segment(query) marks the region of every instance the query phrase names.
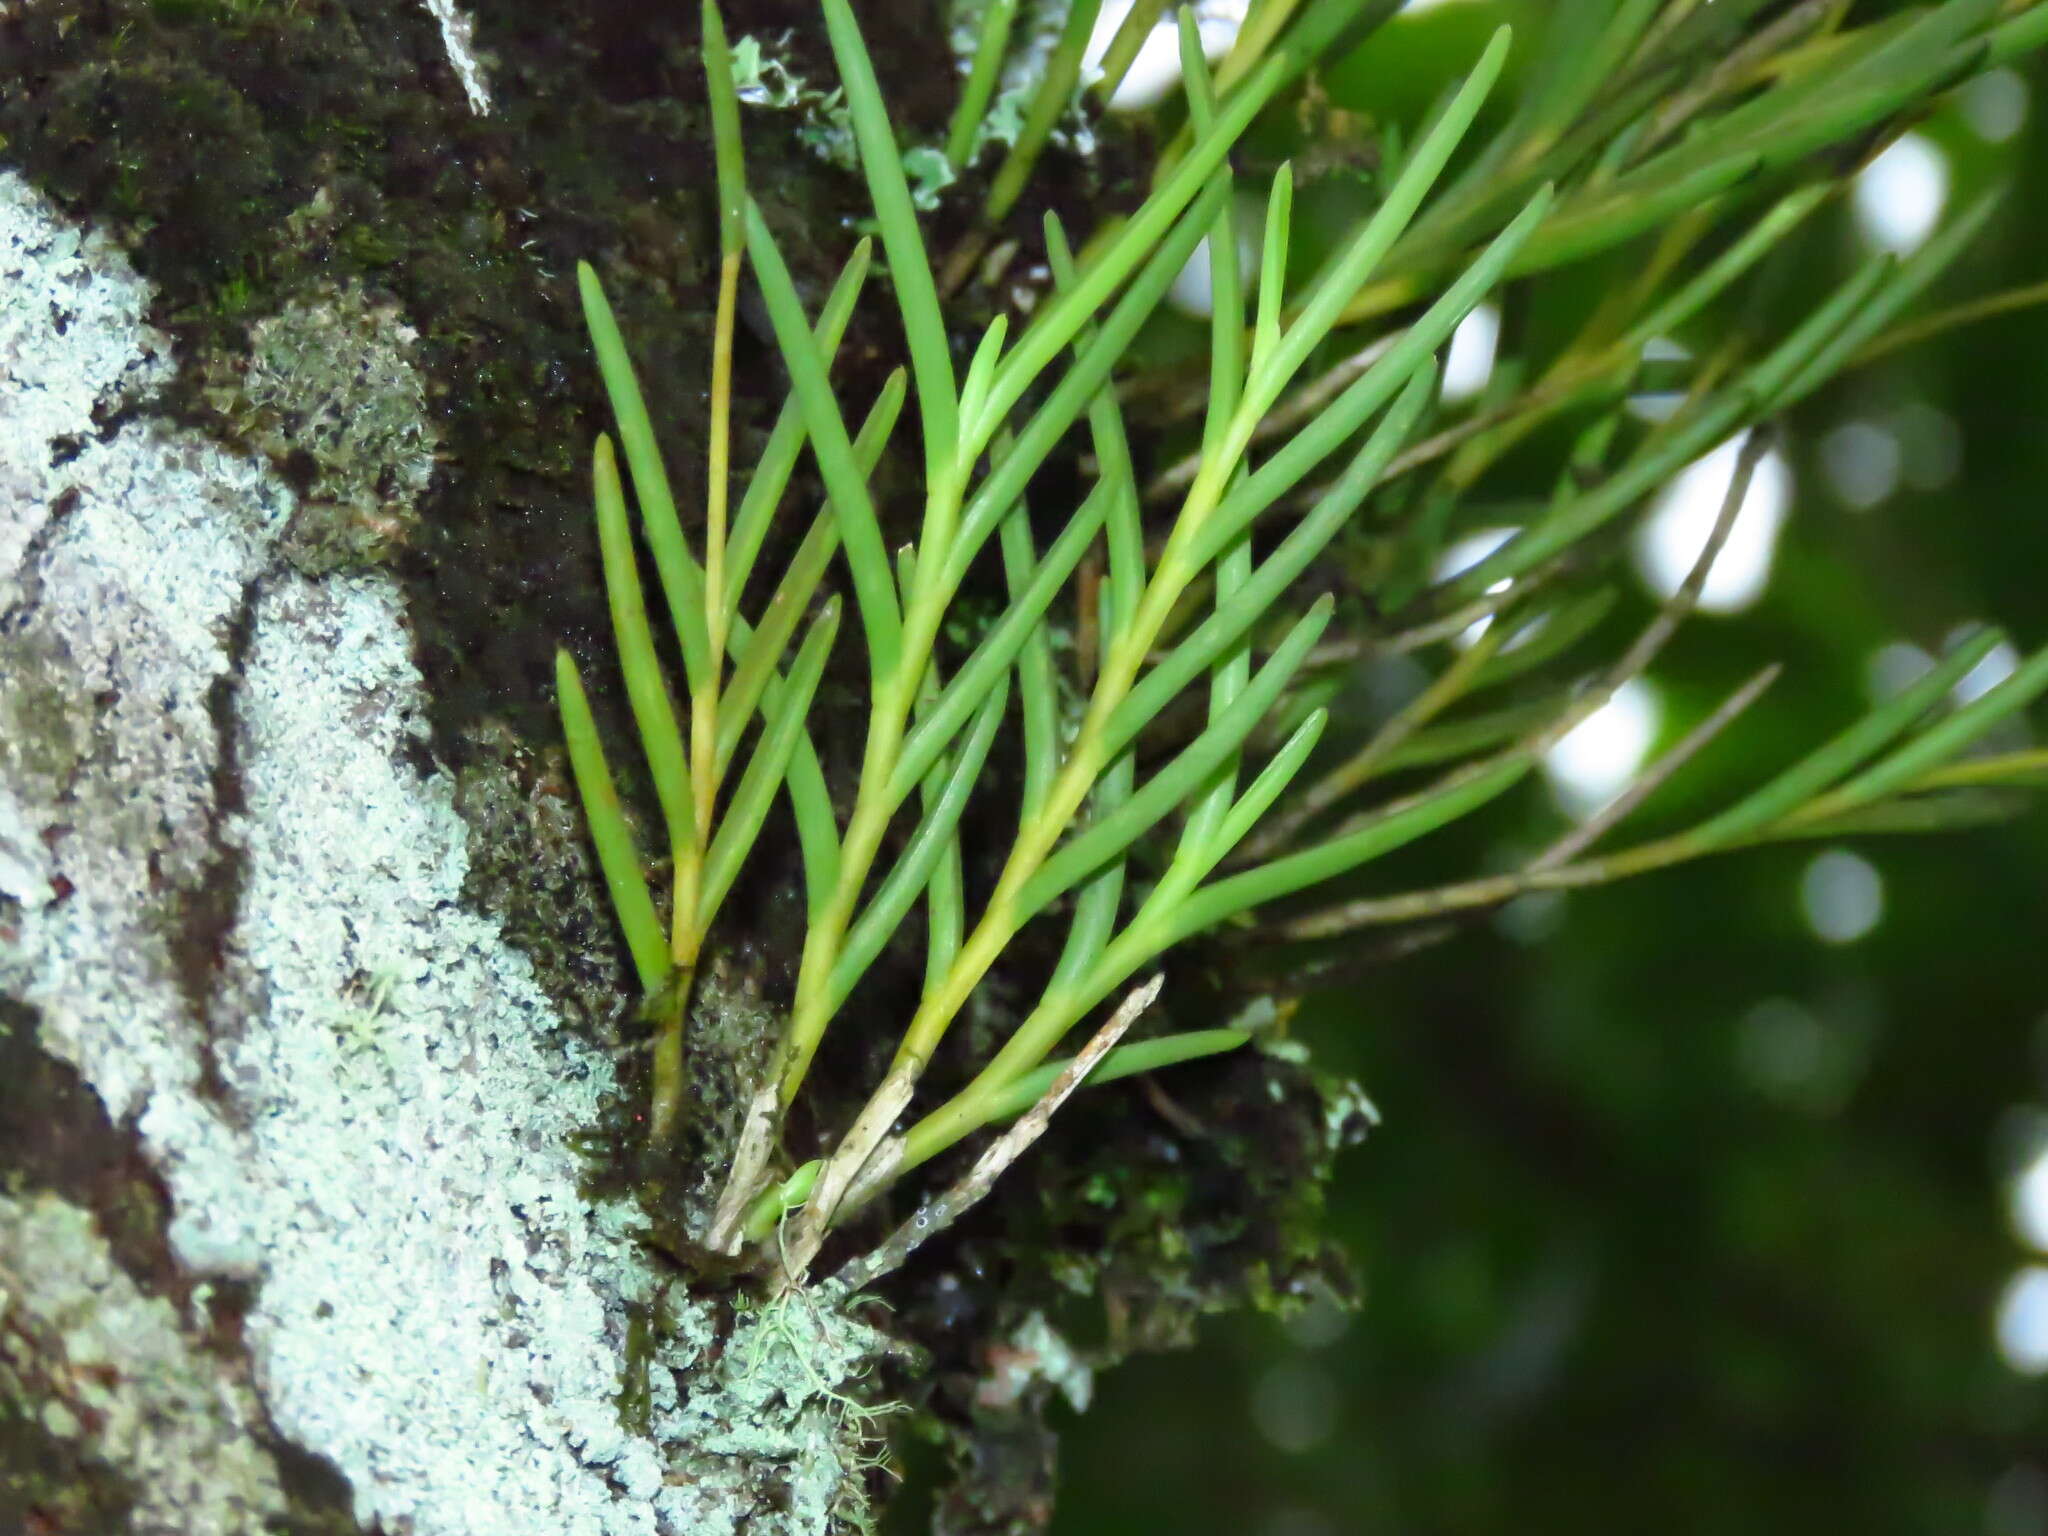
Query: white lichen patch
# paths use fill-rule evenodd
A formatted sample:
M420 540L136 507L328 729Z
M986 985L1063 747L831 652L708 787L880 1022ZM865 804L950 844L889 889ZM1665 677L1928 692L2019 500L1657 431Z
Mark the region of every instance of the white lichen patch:
M41 1384L40 1424L59 1441L91 1437L95 1454L125 1470L137 1498L126 1529L136 1536L183 1536L190 1532L261 1534L286 1508L273 1459L252 1438L261 1414L247 1386L222 1377L218 1363L188 1341L170 1302L145 1295L115 1264L89 1213L48 1193L17 1201L0 1194L0 1354L17 1377Z
M1034 1383L1043 1381L1059 1389L1076 1412L1085 1412L1092 1401L1094 1377L1088 1362L1039 1312L1033 1311L1005 1342L990 1349L987 1372L976 1388L976 1402L984 1407L1009 1408L1016 1406Z
M427 9L439 26L445 50L461 84L472 113L477 116L487 116L492 108L483 62L475 49L473 19L449 0L424 0Z
M802 120L797 136L814 154L848 172L859 170L858 151L843 90L836 83L824 88L814 86L789 67L780 55L790 39L786 32L777 43L746 34L733 40L732 59L738 100L755 107L797 113ZM927 210L937 207L942 192L956 179L956 172L939 146L918 144L903 151L901 161L914 207Z
M615 1090L609 1058L560 1029L524 958L460 898L469 853L448 777L430 765L401 597L380 575L310 580L278 557L293 497L267 466L145 417L105 434L92 407L163 375L163 346L141 326L149 294L112 246L75 236L20 182L0 174L0 990L35 1010L40 1046L74 1064L162 1175L172 1199L171 1248L192 1277L237 1276L253 1287L244 1330L256 1393L277 1431L333 1463L349 1481L360 1521L416 1536L814 1535L859 1512L850 1477L864 1443L842 1393L875 1342L836 1312L747 1318L723 1341L713 1306L670 1296L645 1382L650 1434L621 1426L628 1310L653 1307L656 1276L635 1240L637 1212L584 1199L568 1140ZM141 1451L103 1436L93 1452L147 1480ZM208 1455L226 1456L240 1418L202 1424ZM774 1348L747 1342L772 1323Z

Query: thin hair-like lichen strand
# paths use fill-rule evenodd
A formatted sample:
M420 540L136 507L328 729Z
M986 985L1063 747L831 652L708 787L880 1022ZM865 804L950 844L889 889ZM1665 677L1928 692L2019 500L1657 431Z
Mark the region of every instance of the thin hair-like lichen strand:
M802 1280L831 1227L908 1172L993 1122L1018 1121L925 1220L971 1204L1076 1087L1243 1045L1245 1029L1119 1039L1160 986L1154 975L1071 1061L1050 1058L1088 1014L1185 939L1349 873L1484 806L1523 780L1541 752L1651 659L1696 598L1719 539L1648 631L1594 686L1446 743L1435 716L1557 654L1594 626L1606 597L1553 579L1559 553L1588 538L1700 450L1789 406L1869 346L1967 238L1970 219L1898 269L1874 262L1757 362L1703 374L1676 417L1636 439L1621 414L1643 341L1695 313L1799 224L1826 189L1792 191L1701 273L1660 291L1706 223L1665 210L1680 241L1566 353L1532 411L1582 410L1587 418L1555 497L1482 569L1445 580L1413 645L1452 641L1475 600L1493 629L1401 714L1295 789L1327 730L1330 681L1355 648L1325 645L1332 600L1301 601L1298 585L1385 481L1429 462L1438 351L1489 292L1603 232L1622 239L1640 208L1589 224L1584 178L1612 180L1617 165L1544 158L1599 85L1530 100L1438 190L1502 76L1511 41L1503 27L1382 179L1376 203L1302 291L1288 292L1294 181L1284 165L1271 179L1255 262L1238 255L1232 150L1253 120L1369 5L1314 0L1212 78L1189 13L1178 16L1189 131L1141 205L1076 262L1056 218L1043 231L1055 292L1014 338L998 313L956 373L952 338L880 89L847 0L820 0L909 358L853 428L830 378L834 356L870 266L863 240L813 319L745 182L731 63L716 5L705 0L704 56L712 103L721 239L702 560L689 548L622 337L589 266L578 280L619 443L599 436L592 471L600 546L624 685L661 816L670 886L662 922L573 663L558 665L563 723L601 864L655 1025L650 1138L658 1151L681 1113L683 1028L702 944L777 795L786 798L802 851L807 917L791 1007L770 1070L754 1090L704 1242L717 1253L770 1244L789 1284ZM1940 691L1911 690L1729 810L1678 837L1597 858L1588 849L1769 684L1754 678L1616 805L1517 875L1289 919L1300 936L1582 883L1757 841L1949 813L1959 794L2040 775L2039 754L1951 768L1950 760L2048 684L2046 652L1982 698L1926 725ZM779 1131L826 1034L889 941L921 907L925 981L883 1078L825 1156L786 1172ZM1113 379L1170 284L1206 244L1213 300L1199 454L1186 473L1142 488ZM952 1023L1030 923L1064 924L1059 957L970 1080L899 1130ZM792 388L735 510L727 516L734 317L749 267ZM848 586L868 662L865 734L847 814L838 815L811 738L811 709L840 621L834 573ZM1504 178L1495 222L1465 220L1457 257L1368 352L1346 337L1341 376L1302 383L1305 369L1449 220L1467 215L1489 167ZM889 551L869 480L911 396L921 425L923 505L915 541ZM990 826L997 741L1022 764L1013 831L987 895L970 911L960 843L964 816ZM808 449L826 494L751 622L740 610L799 458ZM620 455L683 664L684 702L671 697L639 580ZM1516 434L1498 426L1454 441L1435 511L1416 522L1422 558L1455 497ZM1000 565L1006 603L954 653L963 585L980 562ZM1638 6L1621 8L1592 58L1616 69L1665 43ZM1040 473L1085 434L1093 474L1068 507L1048 507ZM1051 628L1084 602L1094 665L1063 680ZM1363 797L1381 774L1438 764L1443 771L1397 797ZM900 1234L854 1268L865 1279L912 1243ZM1164 489L1174 503L1149 529L1141 509ZM1524 175L1537 162L1574 185Z

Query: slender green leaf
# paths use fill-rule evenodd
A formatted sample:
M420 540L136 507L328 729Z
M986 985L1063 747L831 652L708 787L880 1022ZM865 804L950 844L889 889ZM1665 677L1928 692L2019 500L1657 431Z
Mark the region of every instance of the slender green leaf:
M948 335L932 271L904 176L895 136L869 56L848 0L821 0L831 43L909 347L926 450L928 484L941 485L950 475L958 437L957 406Z
M765 717L762 735L724 813L705 859L698 916L699 927L708 927L754 843L777 790L781 786L827 660L839 621L839 599L829 599L810 629L771 712Z
M1630 328L1624 346L1633 351L1650 340L1676 332L1773 249L1836 190L1832 184L1824 183L1799 189L1780 200L1702 270Z
M1208 844L1235 799L1239 761L1235 753L1218 767L1188 812L1180 843L1181 850L1198 849ZM1248 644L1242 640L1222 652L1212 670L1208 719L1212 722L1219 720L1250 679L1251 661ZM1216 565L1214 607L1220 612L1236 599L1254 569L1249 537L1245 537L1225 552Z
M1827 814L1837 815L1909 786L1914 780L1967 748L1998 722L2032 702L2048 685L2048 648L2023 662L2011 676L1979 697L1968 702L1814 805L1816 813L1824 805Z
M1037 812L1056 770L1058 747L1058 706L1050 640L1044 621L1033 627L1019 651L1016 667L1020 693L1024 758L1024 778L1021 816L1027 820ZM1001 541L1006 578L1012 602L1022 598L1037 562L1032 546L1028 511L1021 503L1004 522Z
M731 648L735 670L719 701L716 759L721 773L730 760L761 697L839 544L839 524L829 502L819 513L786 570L753 632L737 637ZM871 474L896 420L904 395L904 374L900 368L893 371L861 429L853 448L858 468L864 476Z
M992 183L984 215L985 222L994 226L1003 220L1022 193L1054 126L1067 108L1078 85L1085 51L1103 0L1071 0L1060 35L1043 68L1016 139Z
M1120 1045L1109 1052L1089 1075L1083 1086L1099 1086L1131 1076L1236 1049L1254 1037L1247 1030L1215 1029L1174 1033L1151 1040ZM1047 1062L1020 1077L986 1104L988 1124L1021 1116L1043 1098L1056 1078L1070 1066L1070 1058Z
M960 413L964 426L964 441L972 450L986 443L996 424L984 421L982 411L990 378L1000 357L1008 323L1008 313L999 311L990 323L977 347L961 392Z
M900 804L1011 666L1099 529L1114 488L1098 484L1039 563L1030 580L946 686L937 705L913 727L899 755L890 784L889 803Z
M1187 870L1197 881L1225 857L1251 832L1300 771L1327 725L1328 711L1317 708L1292 733L1219 822L1214 834L1201 846L1187 851Z
M1314 286L1293 323L1287 327L1257 374L1247 381L1245 407L1252 423L1265 414L1310 354L1332 330L1349 301L1384 258L1411 219L1471 123L1505 63L1512 31L1503 25L1496 32L1434 129L1412 152L1399 177L1362 228Z
M1570 649L1595 629L1612 610L1618 596L1612 587L1603 587L1557 604L1546 611L1515 620L1516 628L1497 653L1481 666L1469 683L1471 692L1493 687L1537 669ZM1504 617L1493 622L1508 622Z
M1537 226L1549 204L1550 193L1544 188L1466 271L1379 359L1245 480L1229 492L1203 528L1192 557L1199 566L1284 495L1363 424L1364 420L1407 382L1417 367L1426 362L1497 280L1523 239Z
M1051 991L1074 987L1086 976L1112 937L1124 887L1126 860L1114 859L1083 883L1075 900L1068 936L1047 988ZM1090 806L1094 817L1106 816L1127 799L1135 784L1135 754L1128 751L1118 757L1098 781Z
M728 542L725 611L736 614L745 587L806 438L802 402L793 394L784 402L734 519ZM842 270L821 311L814 335L828 374L869 267L871 241L862 238Z
M837 885L841 856L840 834L829 791L807 733L801 735L788 767L786 789L798 831L805 876L808 915L814 922ZM766 699L769 709L774 707L777 696L772 688Z
M610 437L600 434L593 455L593 487L601 554L612 623L628 697L673 848L689 847L693 841L694 815L686 753L646 615L624 501Z
M1387 773L1464 759L1508 741L1520 739L1556 717L1560 709L1555 699L1543 698L1428 726L1388 753L1381 764Z
M1869 304L1857 312L1796 374L1769 397L1768 406L1775 409L1797 402L1839 372L1856 353L1884 328L1961 254L2003 200L2003 188L1983 195L1895 268Z
M1103 647L1114 644L1135 618L1147 576L1138 482L1114 387L1105 383L1087 406L1091 437L1098 465L1098 477L1119 487L1104 519L1107 549L1107 602L1099 624ZM1056 215L1048 211L1045 221L1048 255L1055 282L1063 289L1075 281L1072 255ZM1084 347L1094 338L1094 327L1086 326L1078 333L1077 344Z
M1007 678L1002 678L983 699L939 798L922 818L905 849L845 939L831 973L829 993L835 1010L851 991L927 885L938 862L951 845L961 816L975 788L1007 703Z
M871 668L877 679L894 672L901 646L901 615L875 511L817 346L786 267L755 203L748 199L746 219L750 254L776 336L802 407L813 450L838 520L869 650ZM845 0L824 0L828 7L843 7Z
M1435 389L1434 363L1425 361L1346 471L1274 551L1216 611L1147 672L1111 716L1104 734L1112 752L1121 748L1269 611L1286 589L1351 518L1384 467L1406 439Z
M1100 62L1096 88L1105 100L1111 99L1123 82L1130 68L1164 12L1166 0L1135 0L1120 24Z
M1036 912L1127 847L1180 804L1235 751L1275 703L1327 623L1333 604L1327 595L1311 606L1231 705L1193 741L1124 802L1063 844L1024 886L1015 900L1020 920Z
M645 880L580 677L566 649L557 651L556 662L558 704L575 780L612 905L625 934L642 992L651 995L661 987L669 971L668 947Z
M945 577L948 591L956 588L980 548L1079 415L1093 403L1140 328L1162 298L1214 221L1219 190L1212 185L1158 247L1053 389L1019 433L1014 447L979 485L962 516L957 535L948 550ZM999 379L985 414L998 420L1016 401L1002 402L995 396L1002 376L1010 370L1038 330L1034 324L998 368ZM1093 311L1080 315L1065 336L1070 340ZM1078 284L1060 295L1081 291Z
M1192 149L1079 275L1076 281L1040 310L997 371L990 393L990 410L997 419L1004 418L1040 374L1134 272L1156 260L1182 212L1212 188L1211 176L1286 74L1286 62L1275 57L1259 67L1222 108L1211 131L1198 137ZM1206 234L1214 215L1206 213L1195 220L1195 240ZM1185 263L1185 254L1168 273L1161 292Z
M1953 686L1985 657L2001 638L1995 630L1974 636L1900 693L1724 811L1687 834L1706 850L1738 841L1788 815L1844 777L1897 738L1949 693Z
M1293 180L1291 165L1283 162L1274 176L1269 193L1262 245L1257 304L1250 367L1255 371L1266 368L1279 338L1281 308L1285 293L1292 206Z
M819 511L745 645L741 647L732 678L719 700L716 758L721 774L734 755L756 708L826 571L839 543L837 523L829 506Z
M715 0L705 0L702 9L703 51L713 132L715 166L719 196L721 254L728 257L743 249L742 205L745 194L745 170L731 57L721 16Z
M1475 597L1499 581L1515 578L1542 564L1629 508L1755 415L1758 402L1773 397L1873 293L1893 267L1890 257L1869 261L1796 328L1791 335L1732 386L1671 424L1665 435L1651 440L1636 456L1602 484L1570 501L1544 522L1527 529L1491 555L1461 573L1442 590L1451 601Z
M708 630L701 571L685 548L664 464L624 341L596 275L587 262L578 262L578 284L586 322L633 483L636 496L692 685L705 675L709 654Z
M946 156L956 171L965 169L972 153L977 131L986 115L1000 80L1002 66L1018 7L1018 0L990 0L981 16L969 77L950 122Z
M1257 905L1283 897L1346 872L1471 813L1521 780L1531 769L1531 760L1522 753L1455 774L1440 786L1384 807L1361 826L1300 852L1282 856L1207 886L1180 904L1159 943L1165 948Z
M960 948L964 924L964 880L957 825L937 858L925 891L927 914L927 949L925 990L928 994L940 986ZM940 807L953 763L942 757L925 777L920 790L924 814L931 815ZM920 709L928 709L939 695L940 679L937 664L928 666L920 683Z

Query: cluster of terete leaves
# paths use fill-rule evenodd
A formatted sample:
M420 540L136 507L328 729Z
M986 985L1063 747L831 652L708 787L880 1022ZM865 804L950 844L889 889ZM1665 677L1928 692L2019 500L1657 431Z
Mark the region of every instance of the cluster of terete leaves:
M1767 6L1760 0L1564 0L1500 128L1469 142L1512 47L1504 29L1407 142L1385 130L1371 206L1308 282L1289 282L1292 175L1271 175L1255 263L1239 257L1232 152L1255 119L1323 60L1398 10L1386 0L1265 0L1213 73L1182 14L1185 122L1142 205L1074 253L1056 219L1043 230L1055 290L1014 337L998 312L958 373L939 274L912 209L891 121L847 0L821 0L909 355L854 425L831 381L832 360L870 268L864 240L813 318L746 188L724 32L707 0L705 30L722 206L723 261L703 560L690 551L618 326L587 266L582 293L649 553L685 667L686 711L670 695L637 574L634 534L611 440L594 452L598 525L626 689L664 821L673 886L662 921L572 663L560 662L562 715L603 868L656 1023L655 1135L674 1119L683 1018L700 944L780 794L802 842L809 922L781 1051L751 1104L707 1242L728 1253L781 1227L776 1251L800 1275L832 1223L967 1134L1041 1105L1062 1071L1051 1055L1089 1013L1178 942L1247 916L1302 938L1430 916L1771 840L1934 825L1983 812L1985 788L2039 780L2048 754L1970 755L1989 729L2048 687L2048 651L1965 705L1951 691L1997 640L1982 634L1857 724L1696 827L1613 853L1592 847L1770 682L1754 678L1613 803L1519 870L1451 887L1318 906L1309 892L1493 801L1655 655L1695 600L1774 416L1908 331L1907 312L1986 218L1989 202L1967 210L1908 259L1873 258L1786 335L1721 343L1668 381L1678 408L1649 423L1627 412L1651 340L1681 335L1837 192L1851 165L1815 150L1873 141L1935 94L2048 40L2048 7L1951 0L1850 29L1842 4ZM1679 468L1742 432L1752 435L1719 525L1690 578L1626 652L1566 689L1460 710L1466 699L1567 660L1609 611L1614 530ZM825 1032L898 929L922 906L926 981L888 1074L828 1157L778 1169L777 1131ZM1504 359L1477 402L1440 402L1434 359L1461 320L1494 290L1633 240L1645 259L1555 357ZM1116 387L1134 339L1204 241L1214 301L1197 452L1142 481ZM896 1131L941 1038L1026 923L1063 924L1065 945L1014 1029L965 1086ZM1576 434L1552 496L1480 565L1436 582L1437 556L1473 483L1508 448L1559 422ZM757 284L793 389L730 518L725 487L734 295L745 265ZM870 677L867 735L849 814L837 813L809 733L809 709L840 625L839 581L851 591ZM1327 703L1362 658L1397 651L1438 658L1430 685L1366 740L1326 741ZM1302 598L1303 578L1363 516L1400 530L1370 592L1379 625L1332 635L1330 597ZM959 833L970 801L982 826L997 742L1022 765L1013 836L985 900L968 910ZM924 504L915 542L887 548L869 479L909 397L916 403ZM781 571L755 570L800 455L809 450L828 495ZM1245 1031L1217 1028L1116 1046L1093 1069L1096 1081L1243 1044ZM970 644L948 650L958 595L979 560L1000 566L1009 602ZM986 213L1002 219L1036 150L1011 150ZM1089 470L1073 505L1044 505L1048 465ZM1000 30L978 51L961 105L967 114L1004 47ZM1062 53L1050 95L1064 111L1073 85Z

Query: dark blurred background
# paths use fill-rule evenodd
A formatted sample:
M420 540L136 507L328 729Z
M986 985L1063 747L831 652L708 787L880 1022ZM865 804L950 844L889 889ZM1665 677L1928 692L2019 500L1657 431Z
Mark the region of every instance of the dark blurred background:
M1962 833L1749 853L1564 898L1525 901L1306 1008L1298 1027L1322 1061L1361 1080L1385 1125L1341 1164L1329 1215L1363 1282L1363 1310L1210 1323L1196 1352L1137 1361L1108 1375L1063 1438L1058 1532L1254 1536L1558 1530L2048 1533L2048 965L2048 811ZM1861 710L1973 620L2002 624L2024 653L2048 638L2048 309L2029 308L1893 355L1838 382L1786 422L1783 525L1749 606L1696 618L1654 671L1636 714L1587 748L1595 769L1629 761L1631 723L1667 745L1764 660L1783 659L1787 676L1651 810L1643 829L1672 825L1768 774ZM1988 233L1928 301L1936 305L2048 278L2040 71L2002 73L1951 94L1777 262L1775 284L1735 323L1788 322L1875 246L1911 247L1933 212L2006 188ZM1544 8L1455 1L1402 16L1326 80L1339 105L1411 125L1502 15L1540 28ZM1449 839L1417 870L1455 878L1554 836L1564 822L1556 783ZM1557 462L1550 442L1505 464L1489 491L1540 495Z

